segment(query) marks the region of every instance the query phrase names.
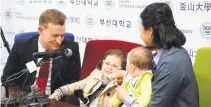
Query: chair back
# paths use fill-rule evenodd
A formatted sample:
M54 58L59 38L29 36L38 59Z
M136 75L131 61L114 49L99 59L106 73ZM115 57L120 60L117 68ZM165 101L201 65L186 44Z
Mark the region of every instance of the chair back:
M37 32L26 32L22 33L16 34L14 39L17 40L15 39L26 37L30 37L37 36L40 34ZM64 33L65 39L69 39L74 40L74 35L71 33L67 33L66 31L65 35Z
M210 102L211 94L211 47L206 47L199 49L197 52L196 58L194 64L194 71L196 78L199 90L199 99L200 107L210 107L211 105L211 100Z
M122 41L116 40L93 40L88 42L85 49L84 58L82 66L81 76L80 79L83 79L87 77L91 72L92 71L96 68L96 64L101 60L107 50L112 49L119 49L126 53L133 49L133 48L137 47L142 46L142 45L134 43Z

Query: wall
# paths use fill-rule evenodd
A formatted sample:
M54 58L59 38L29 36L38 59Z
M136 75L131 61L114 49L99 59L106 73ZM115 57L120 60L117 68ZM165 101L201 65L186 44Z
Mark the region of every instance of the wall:
M84 50L86 45L87 41L91 40L102 39L108 39L121 40L133 42L142 44L142 41L140 39L139 29L139 25L138 21L140 13L147 4L154 2L165 2L169 4L172 8L177 26L182 30L188 40L184 46L187 50L190 55L192 62L194 62L196 53L198 48L206 46L211 46L211 19L210 21L211 13L211 1L196 0L192 1L188 0L0 0L0 4L2 2L0 11L2 23L1 24L3 28L6 38L10 45L12 47L15 34L17 34L21 32L36 31L38 26L38 20L39 16L45 9L52 8L56 8L62 11L66 14L67 18L67 27L66 31L74 34L76 39L75 41L80 44L81 59L83 59ZM4 67L8 54L6 50L0 40L0 54L1 52L0 61L0 75L2 72L2 68Z

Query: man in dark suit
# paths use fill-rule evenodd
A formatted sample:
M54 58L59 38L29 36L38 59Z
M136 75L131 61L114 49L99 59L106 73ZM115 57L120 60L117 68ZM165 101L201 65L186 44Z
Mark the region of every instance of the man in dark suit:
M39 25L38 29L39 35L35 37L28 37L15 40L13 47L9 56L5 67L3 73L1 80L4 86L8 87L10 95L16 95L20 92L28 91L33 84L36 85L37 89L41 89L38 91L42 91L49 95L56 89L62 86L79 80L81 67L80 56L79 51L79 47L77 43L71 40L64 39L65 30L65 26L66 16L61 12L55 9L48 9L42 13L39 19ZM73 53L70 57L65 57L51 61L50 62L47 69L48 69L47 76L46 78L40 78L43 71L41 68L35 72L31 73L26 73L13 81L6 84L5 83L8 77L26 68L26 63L33 61L37 63L41 59L34 59L32 55L35 52L41 52L55 50L61 48L59 47L67 48L71 49ZM45 86L39 86L41 85L45 84ZM42 82L45 81L45 83ZM46 67L41 67L44 68Z

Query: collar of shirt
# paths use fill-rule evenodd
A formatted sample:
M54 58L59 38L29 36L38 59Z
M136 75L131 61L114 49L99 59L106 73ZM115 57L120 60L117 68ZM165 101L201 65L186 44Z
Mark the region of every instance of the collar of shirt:
M134 88L136 85L136 84L142 75L146 73L147 72L153 73L152 72L151 70L147 70L149 71L145 71L137 77L131 79L131 84Z
M153 56L153 60L155 63L157 65L161 55L163 51L163 49L161 49L158 53L154 53Z
M133 87L137 84L136 83L139 79L139 77L136 77L131 80L131 84Z
M43 52L47 50L42 46L40 42L40 37L38 40L38 52Z

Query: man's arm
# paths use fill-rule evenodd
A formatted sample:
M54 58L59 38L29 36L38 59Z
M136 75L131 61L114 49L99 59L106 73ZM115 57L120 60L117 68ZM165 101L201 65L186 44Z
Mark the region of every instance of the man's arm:
M20 57L18 53L18 43L19 45L18 41L15 41L15 42L7 59L7 61L3 71L3 74L1 78L2 86L3 86L7 89L8 87L9 94L11 94L13 96L17 96L21 94L21 90L20 92L21 86L21 81L23 77L24 75L25 77L25 74L18 78L17 77L21 75L20 74L12 77L12 78L9 79L7 78L14 74L20 72ZM18 79L13 80L9 82L7 81L12 79L16 78Z
M3 71L3 74L1 78L2 85L5 86L17 88L21 88L20 87L16 81L18 80L15 80L8 83L6 83L8 78L9 77L13 74L14 74L20 71L20 65L19 67L20 61L20 57L18 53L18 44L17 42L19 41L15 41L15 42L7 59L7 61ZM16 77L18 76L16 76L12 78L10 79L12 79Z
M174 102L180 87L182 75L180 71L180 67L173 63L166 63L164 64L163 64L155 78L152 84L152 97L150 102L149 107L172 107L172 106Z

